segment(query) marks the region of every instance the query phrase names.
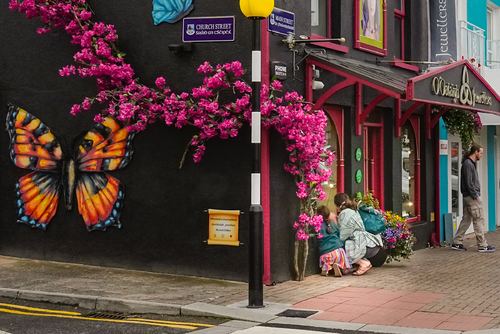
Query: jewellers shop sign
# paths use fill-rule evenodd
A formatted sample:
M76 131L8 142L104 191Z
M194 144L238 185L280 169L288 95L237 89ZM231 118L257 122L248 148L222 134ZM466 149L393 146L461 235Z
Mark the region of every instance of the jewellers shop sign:
M416 101L420 101L433 104L465 109L475 110L500 113L500 100L498 95L480 75L464 60L441 68L408 80L407 98Z
M492 105L492 96L485 93L477 94L474 87L471 87L469 83L469 73L467 67L464 65L462 72L462 80L460 85L447 82L441 76L437 76L432 79L431 88L432 93L439 96L444 96L452 98L454 103L458 102L463 105L475 106L476 103L489 106Z

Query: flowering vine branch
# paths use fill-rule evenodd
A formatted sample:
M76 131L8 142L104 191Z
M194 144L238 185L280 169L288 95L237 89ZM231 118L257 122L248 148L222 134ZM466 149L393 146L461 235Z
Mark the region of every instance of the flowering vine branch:
M206 62L198 68L198 73L205 76L202 85L187 92L176 94L166 85L166 80L162 77L156 78L155 87L149 87L139 82L131 66L124 61L125 54L119 51L117 33L113 25L91 21L92 12L85 0L11 0L10 9L25 13L29 19L40 16L46 26L37 30L39 34L49 33L52 27L63 27L72 38L71 43L81 46L81 50L73 56L76 65L68 65L59 70L60 76L78 75L83 78L96 77L98 93L95 97L86 97L82 103L74 105L70 111L74 115L89 109L96 101L106 106L93 120L101 122L104 116L111 115L121 120L133 118L135 122L130 126L136 131L146 130L147 125L160 120L180 128L189 125L199 128L199 133L191 138L181 163L181 168L190 145L195 147L194 161L199 162L205 151L205 144L208 139L218 136L223 139L237 136L244 123L251 121L251 107L250 102L251 88L242 78L244 71L239 61L213 66ZM331 166L335 154L325 149L325 131L327 118L322 110L315 110L296 93L286 93L284 97L276 97L282 87L280 81L274 81L270 87L264 84L261 93L261 109L264 128L274 127L283 136L289 153L289 162L283 167L296 177L297 193L301 203L299 220L293 225L297 229L295 262L298 278L303 280L307 253L308 238L319 233L322 217L315 214L315 201L324 199L326 195L321 186L331 174L330 169L322 169L321 165ZM302 241L305 251L302 271L298 267L298 246Z

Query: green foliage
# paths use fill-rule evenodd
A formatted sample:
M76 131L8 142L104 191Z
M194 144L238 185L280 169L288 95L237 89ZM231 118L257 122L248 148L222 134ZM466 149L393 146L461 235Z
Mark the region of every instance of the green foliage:
M463 149L467 150L471 147L474 142L474 137L478 130L481 129L481 120L477 113L470 111L462 109L452 109L443 114L442 118L448 131L453 135L459 135L461 140Z
M379 202L377 199L376 200L372 193L368 190L366 194L364 195L360 192L357 193L356 196L357 201L368 206L371 206L375 208L376 209L380 209Z

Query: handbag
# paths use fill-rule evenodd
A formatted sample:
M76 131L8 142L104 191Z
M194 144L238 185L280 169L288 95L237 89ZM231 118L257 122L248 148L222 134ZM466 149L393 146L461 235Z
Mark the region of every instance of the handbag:
M363 221L366 231L372 234L376 235L381 233L385 231L386 227L386 220L382 214L373 207L362 204L358 206L358 211Z

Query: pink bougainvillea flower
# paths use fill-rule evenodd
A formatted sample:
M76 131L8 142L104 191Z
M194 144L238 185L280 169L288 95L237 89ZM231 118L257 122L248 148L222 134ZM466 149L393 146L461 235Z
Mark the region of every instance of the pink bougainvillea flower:
M155 83L158 88L158 89L162 90L164 86L166 83L165 79L162 77L160 77L156 79Z

